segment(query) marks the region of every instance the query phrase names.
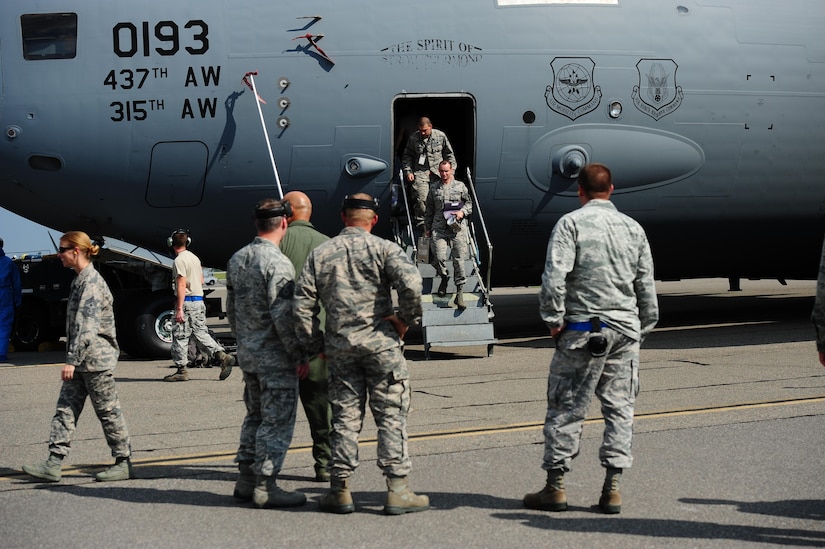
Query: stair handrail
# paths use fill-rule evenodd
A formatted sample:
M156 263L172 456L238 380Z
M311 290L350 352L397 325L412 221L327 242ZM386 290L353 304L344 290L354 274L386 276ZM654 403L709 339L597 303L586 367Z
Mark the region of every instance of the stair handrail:
M406 185L404 179L403 169L399 169L398 176L399 186L401 190L401 194L403 198L404 210L406 217L406 232L412 247L412 256L414 260L417 256L417 243L415 239L412 223L412 219L410 215L410 208ZM403 240L398 232L398 226L397 217L393 215L394 225L397 229L394 231L397 241L396 243L403 247Z
M493 248L478 198L473 181L469 166L466 170L468 185L474 203L473 208L474 213L473 217L478 219L482 229L487 247L487 268L484 285L488 292L490 288Z

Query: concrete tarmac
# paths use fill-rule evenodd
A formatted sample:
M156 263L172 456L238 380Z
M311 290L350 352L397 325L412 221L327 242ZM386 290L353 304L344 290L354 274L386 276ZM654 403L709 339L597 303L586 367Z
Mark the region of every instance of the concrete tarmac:
M82 415L60 484L34 482L19 467L46 459L48 432L60 385L61 352L11 354L12 365L0 369L0 546L8 549L36 547L476 547L825 547L825 369L818 363L810 318L815 282L742 281L742 292L729 292L726 279L658 283L663 320L642 347L641 391L637 400L633 467L622 477L623 513L606 517L595 510L604 474L597 456L603 428L595 401L582 437L581 451L566 479L570 510L558 514L523 509L521 497L543 487L542 455L547 373L554 343L538 318L536 288L494 291L498 344L489 358L484 347L434 348L427 362L418 333L410 333L407 346L414 392L408 428L413 490L430 496L430 511L395 517L382 515L386 487L375 461L375 428L368 411L362 435L360 465L352 481L357 512L342 516L319 513L317 499L328 486L314 482L309 433L302 410L280 482L284 488L306 492L308 505L291 510L258 510L231 497L237 470L233 460L244 411L240 371L221 382L216 368L192 370L189 383L163 383L171 361L142 361L123 356L116 371L118 389L132 437L136 479L113 483L95 483L93 474L112 462L99 424L89 404Z

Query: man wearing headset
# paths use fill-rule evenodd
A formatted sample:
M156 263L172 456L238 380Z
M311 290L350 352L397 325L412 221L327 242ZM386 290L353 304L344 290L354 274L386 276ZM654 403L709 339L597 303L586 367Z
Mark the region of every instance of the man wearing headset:
M190 337L194 337L198 347L212 359L219 363L221 370L219 379L224 380L230 376L235 358L226 353L224 348L211 337L206 326L206 308L203 299L203 274L201 262L195 254L188 250L191 240L189 232L184 229L177 229L167 240L167 244L176 254L173 265L173 290L175 294L175 320L171 353L174 364L177 368L177 372L164 377L164 382L189 381L188 366L188 349Z
M344 199L341 215L346 226L337 236L319 245L310 252L296 285L294 307L296 335L309 356L322 352L326 355L329 372L329 396L333 414L333 430L331 434L330 489L319 501L321 510L339 514L352 513L355 508L350 489L350 479L358 464L358 441L368 401L378 429L377 464L385 474L388 491L384 513L394 515L427 510L429 506L428 496L414 494L406 480L412 466L407 447L406 419L410 404L410 374L403 354L402 339L409 326L420 321L422 314L421 302L422 280L417 268L396 243L370 234L377 221L378 203L369 194L359 193ZM327 312L325 332L321 332L317 315L321 303ZM397 289L398 313L394 311L391 287Z
M260 508L303 506L307 497L299 491L288 491L278 486L277 480L293 435L298 401L299 379L307 375L309 367L294 333L292 308L294 291L294 267L278 247L287 231L287 219L293 213L289 202L265 198L255 206L254 216L257 235L253 241L233 254L227 265L227 318L238 345L238 364L244 379L244 401L247 412L242 427L239 447L235 461L240 465L233 495L240 500L251 501Z

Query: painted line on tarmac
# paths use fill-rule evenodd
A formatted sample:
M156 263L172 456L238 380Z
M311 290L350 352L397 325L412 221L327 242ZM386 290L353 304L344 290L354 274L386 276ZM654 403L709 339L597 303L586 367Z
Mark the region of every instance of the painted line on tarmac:
M634 415L634 420L647 419L654 419L683 416L746 410L789 405L821 403L825 402L825 396L752 403L746 403L731 405L646 413ZM511 424L493 427L481 427L472 429L443 431L413 435L409 435L409 440L429 440L444 438L515 432L520 432L543 429L544 421L538 422ZM592 424L603 423L603 417L585 419L584 424Z
M231 460L236 456L237 452L215 452L192 454L187 454L176 456L165 456L157 458L140 458L131 460L134 468L153 466L166 466L186 464L197 464ZM104 464L80 464L64 467L62 471L62 477L87 476L91 470L98 469L102 470L111 465L111 461ZM287 453L304 453L312 451L312 444L291 446ZM7 480L26 478L31 478L26 473L22 472L4 475L0 475L0 482ZM43 481L50 485L54 483ZM374 444L376 439L371 439Z
M633 420L654 419L704 414L719 413L792 405L825 403L825 396L729 405L636 414ZM420 441L494 434L522 432L543 429L544 421L538 422L520 423L489 427L483 427L455 430L457 429L415 434L410 434L407 439ZM190 454L176 456L167 456L155 458L144 458L131 460L136 469L145 466L161 466L205 463L235 459L236 451L231 452ZM74 473L88 474L89 468L105 468L108 464L91 465L86 464L67 467L63 470L63 476L70 476ZM311 452L312 444L290 446L288 454ZM0 481L24 478L29 478L24 472L0 476ZM374 437L359 440L359 446L375 446L378 440ZM584 424L595 424L604 422L602 417L585 420Z

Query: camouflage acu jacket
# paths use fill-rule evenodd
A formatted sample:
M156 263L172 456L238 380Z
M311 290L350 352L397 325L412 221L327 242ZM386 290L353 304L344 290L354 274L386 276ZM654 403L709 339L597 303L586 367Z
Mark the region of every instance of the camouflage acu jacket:
M244 372L261 373L281 369L294 368L302 359L300 347L294 333L292 306L294 291L294 268L290 261L273 242L257 236L253 242L234 253L228 264L226 276L227 292L227 315L232 333L236 338L238 346L237 357L239 366Z
M73 280L67 304L66 325L67 356L66 363L75 366L78 372L90 372L111 370L115 368L120 352L116 337L115 319L113 309L113 297L109 288L102 276L90 262Z
M469 191L463 182L454 179L446 186L440 181L432 184L427 198L425 216L425 229L444 233L448 233L447 219L444 215L445 204L449 202L454 203L459 201L462 205L460 209L467 219L472 213L473 209L472 200ZM463 230L467 221L462 221L459 225L459 230Z
M425 168L437 177L439 163L443 160L449 161L455 170L457 166L455 156L449 140L444 132L433 128L430 136L425 140L417 130L409 136L402 158L402 162L405 173L411 173ZM425 155L426 164L422 167L418 162L421 155Z
M653 328L658 320L658 305L655 287L652 256L644 230L635 220L619 212L609 200L596 199L588 202L582 207L561 217L553 230L548 244L546 260L539 297L541 317L550 328L566 323L587 321L596 315L614 329L636 340L642 340Z
M383 319L394 314L391 288L395 287L398 294L399 316L408 324L419 323L421 316L421 302L422 282L418 269L396 244L355 227L347 227L337 236L315 248L309 255L296 285L294 309L297 335L306 351L311 355L322 350L331 358L357 357L377 353L400 345L401 341L390 322ZM319 301L327 311L325 336L319 329L317 315Z

